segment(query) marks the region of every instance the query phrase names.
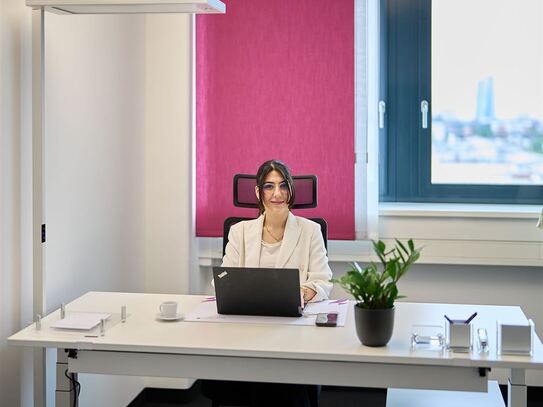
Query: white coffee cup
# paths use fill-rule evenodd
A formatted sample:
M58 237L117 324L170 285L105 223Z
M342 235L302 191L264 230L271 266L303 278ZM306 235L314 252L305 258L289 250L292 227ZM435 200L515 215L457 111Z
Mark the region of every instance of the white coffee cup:
M166 301L161 304L159 308L160 308L160 313L162 317L167 318L174 318L178 315L177 314L178 303L174 301Z

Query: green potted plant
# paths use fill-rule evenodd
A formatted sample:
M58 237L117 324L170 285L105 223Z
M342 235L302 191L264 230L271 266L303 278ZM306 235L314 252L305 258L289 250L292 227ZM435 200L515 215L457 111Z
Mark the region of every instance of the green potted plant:
M406 245L396 239L396 245L388 251L385 243L381 241L373 242L374 251L380 261L381 265L372 263L363 268L355 262L350 270L340 278L332 280L352 295L357 302L355 306L355 320L357 335L363 344L369 346L385 346L391 338L394 324L394 303L396 299L405 297L398 294L397 282L420 257L420 249L415 248L413 241L409 239Z

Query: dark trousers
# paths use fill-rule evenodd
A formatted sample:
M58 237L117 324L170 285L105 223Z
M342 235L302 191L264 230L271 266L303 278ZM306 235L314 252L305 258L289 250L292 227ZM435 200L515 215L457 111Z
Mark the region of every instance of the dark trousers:
M250 390L250 407L275 407L279 406L288 407L312 407L309 394L310 388L315 386L292 384L258 383L253 383Z
M320 386L312 385L285 384L267 383L242 382L215 380L202 380L202 394L213 401L213 405L220 405L225 406L238 405L256 407L280 406L291 407L317 407Z

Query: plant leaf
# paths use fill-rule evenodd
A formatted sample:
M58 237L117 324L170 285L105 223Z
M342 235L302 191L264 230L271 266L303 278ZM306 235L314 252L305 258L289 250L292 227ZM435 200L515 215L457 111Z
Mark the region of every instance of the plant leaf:
M399 247L408 255L409 255L409 252L403 244L397 239L395 239L396 242Z

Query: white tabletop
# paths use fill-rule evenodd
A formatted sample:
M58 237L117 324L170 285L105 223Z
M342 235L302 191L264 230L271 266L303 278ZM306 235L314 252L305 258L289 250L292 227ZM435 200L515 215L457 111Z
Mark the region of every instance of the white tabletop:
M185 313L207 297L203 296L98 292L89 292L65 306L67 313L75 311L103 312L119 314L122 305L126 305L129 316L125 323L117 323L107 329L105 335L91 338L80 332L69 332L51 329L49 325L60 318L58 310L42 319L43 329L38 331L33 324L8 338L9 345L40 347L178 354L256 357L268 357L286 359L365 362L453 366L464 366L543 369L543 346L536 336L533 356L496 355L496 319L506 323L522 323L527 320L520 307L510 306L404 303L396 303L395 325L393 337L386 347L374 348L361 345L356 335L352 307L349 311L345 327L326 328L313 326L293 326L285 325L190 322L181 321L169 322L161 321L156 318L160 303L171 300L178 301L181 312ZM412 350L410 346L411 325L416 324L443 324L445 314L455 317L466 317L477 310L478 314L473 322L475 328L486 328L489 334L490 352L486 354L425 350Z

